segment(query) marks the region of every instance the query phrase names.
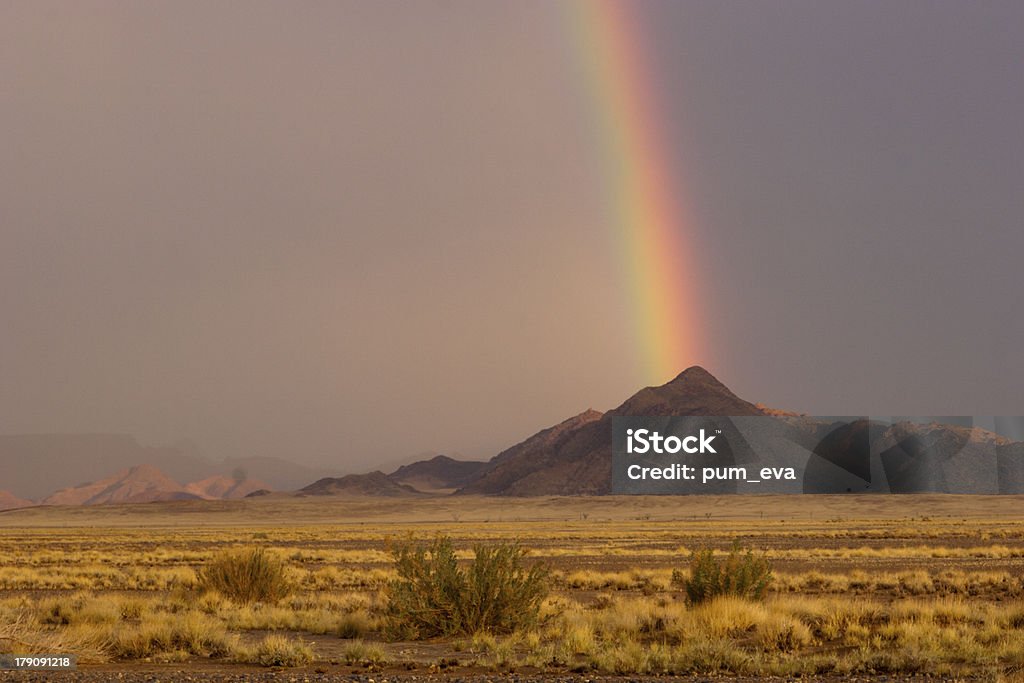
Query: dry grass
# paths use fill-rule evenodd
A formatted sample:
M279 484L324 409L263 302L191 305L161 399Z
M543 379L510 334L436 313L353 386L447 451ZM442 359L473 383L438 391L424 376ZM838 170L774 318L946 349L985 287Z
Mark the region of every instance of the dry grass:
M950 674L1024 666L1024 608L1020 605L974 605L951 599L917 599L887 603L852 603L838 598L822 599L779 597L762 604L731 597L721 597L694 608L685 608L680 602L645 598L615 601L606 610L568 610L560 627L552 627L547 634L560 639L564 650L581 655L588 666L605 673L645 673L710 674L722 671L754 675L786 675L831 672L843 674L883 670L894 673L932 672ZM582 638L587 646L575 647Z
M325 507L287 501L278 510L266 502L211 506L210 512L179 517L175 505L41 511L0 518L0 650L75 653L88 662L141 659L197 663L208 658L251 665L302 666L324 656L351 666L402 667L404 656L383 641L384 588L397 577L387 549L393 538L451 535L463 566L474 545L520 540L534 558L553 564L552 594L542 605L538 623L505 636L469 635L465 641L439 641L448 658L504 671L527 665L554 672L571 669L623 674L644 673L778 675L901 673L1010 675L1024 664L1024 518L1012 515L1013 500L946 498L801 499L700 497L680 513L677 499L466 501L456 523L450 502L313 501ZM763 604L719 597L705 605L689 606L671 580L673 567L684 567L693 548L708 547L721 559L735 541L755 548L773 561L775 578ZM215 590L196 594L204 566L239 543L264 546L280 559L295 592L280 599L242 604ZM762 520L757 509L773 510ZM279 523L285 513L296 523Z
M233 660L240 663L254 664L267 667L290 667L304 665L314 661L315 657L311 648L305 643L291 639L281 635L268 635L253 647L237 647L233 654Z

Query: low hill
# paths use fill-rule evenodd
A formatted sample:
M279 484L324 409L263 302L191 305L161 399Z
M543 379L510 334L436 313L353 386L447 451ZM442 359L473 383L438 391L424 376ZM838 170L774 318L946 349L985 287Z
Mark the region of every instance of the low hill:
M330 477L321 479L299 490L297 494L301 496L315 495L320 496L334 495L339 496L372 496L395 497L426 495L410 486L393 481L380 471L375 471L367 474L352 474L337 478Z
M402 466L387 476L396 483L407 485L424 492L450 492L468 485L486 469L489 463L481 461L459 461L444 455L438 455L433 458Z
M0 511L20 508L35 505L32 501L17 497L9 492L0 490Z

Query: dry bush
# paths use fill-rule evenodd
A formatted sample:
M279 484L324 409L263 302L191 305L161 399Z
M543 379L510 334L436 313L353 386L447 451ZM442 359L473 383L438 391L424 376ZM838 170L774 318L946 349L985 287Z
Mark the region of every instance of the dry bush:
M515 543L476 547L474 558L467 568L460 568L450 538L438 537L429 547L408 542L393 550L398 578L388 586L386 612L389 630L394 634L421 638L442 635L468 635L478 632L509 633L536 623L541 604L547 593L548 567L538 563L526 569L521 562L526 552Z
M222 552L208 562L199 573L198 587L202 592L214 591L238 603L245 604L256 602L274 603L290 594L295 589L288 577L285 562L269 554L261 548Z
M772 580L772 572L770 563L764 556L755 556L751 549L742 549L737 541L723 560L719 560L711 549L693 551L691 558L689 577L678 571L673 571L673 583L683 587L691 604L699 604L717 596L727 595L750 599L762 599Z

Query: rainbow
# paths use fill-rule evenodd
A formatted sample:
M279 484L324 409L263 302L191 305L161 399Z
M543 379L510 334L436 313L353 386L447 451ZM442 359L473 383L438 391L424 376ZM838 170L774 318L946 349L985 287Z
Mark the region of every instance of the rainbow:
M665 381L699 360L702 324L696 289L698 274L693 256L693 231L682 192L685 184L671 159L672 139L663 121L652 72L645 51L640 19L629 10L637 4L618 0L568 0L563 6L593 102L595 136L599 141L615 249L624 256L624 276L634 317L635 342L646 379L654 382Z

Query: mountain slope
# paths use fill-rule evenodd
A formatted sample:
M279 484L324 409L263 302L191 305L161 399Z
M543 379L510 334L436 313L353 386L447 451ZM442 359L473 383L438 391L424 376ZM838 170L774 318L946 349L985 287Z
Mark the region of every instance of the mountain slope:
M614 416L653 416L664 415L687 416L711 415L728 416L763 415L762 411L752 404L739 398L703 368L695 366L686 370L671 381L658 387L648 387L636 393L617 408L595 418L593 410L571 419L587 417L559 430L565 423L543 431L497 456L491 463L491 467L474 482L459 490L459 494L536 495L596 495L611 492L611 421Z
M491 468L503 462L512 460L524 453L545 448L550 448L562 441L566 435L575 431L584 425L598 421L604 414L591 408L581 413L565 420L558 424L543 430L523 441L501 452L489 462Z

